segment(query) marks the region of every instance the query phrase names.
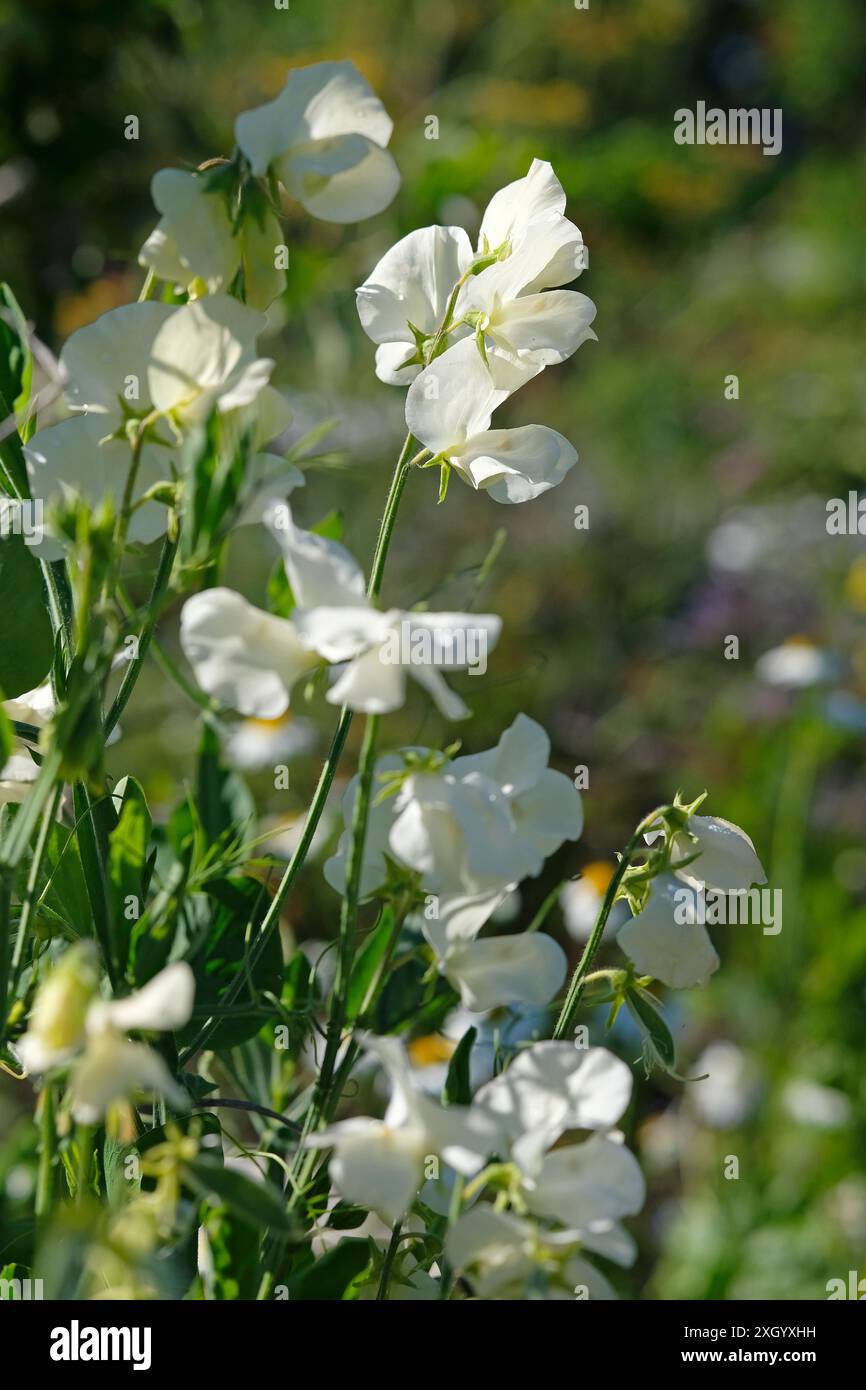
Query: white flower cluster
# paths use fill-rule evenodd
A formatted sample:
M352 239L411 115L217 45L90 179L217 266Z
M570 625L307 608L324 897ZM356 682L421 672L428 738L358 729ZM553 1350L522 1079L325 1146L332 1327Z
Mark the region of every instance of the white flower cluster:
M410 233L384 256L357 293L359 314L365 331L377 344L376 373L384 382L411 386L406 401L406 421L412 435L475 490L486 490L497 502L516 503L532 499L558 484L578 459L573 447L559 433L541 425L491 430L491 415L513 392L548 366L566 360L585 340L596 338L591 328L596 306L585 295L558 288L577 277L585 265L585 248L579 231L564 215L566 196L550 165L535 159L527 175L496 193L484 214L475 253L463 228L434 226Z
M417 877L418 889L431 896L422 929L444 975L460 993L464 1006L476 1013L509 1003L546 1004L555 994L564 980L567 960L559 944L543 932L479 938L480 931L521 880L540 874L545 860L566 840L577 840L584 826L581 798L568 777L548 767L551 743L537 722L521 713L490 751L447 760L419 748L381 758L376 768L380 778L399 778L399 790L372 805L361 874L361 894L369 898L386 882L387 857ZM327 879L340 892L344 891L351 831L346 829L335 856L324 866ZM346 826L351 827L358 780L354 778L343 801Z
M583 1251L598 1253L624 1266L635 1259L635 1244L620 1222L642 1208L646 1186L639 1166L616 1127L629 1103L633 1081L629 1068L604 1048L577 1049L569 1043L541 1042L520 1051L506 1071L479 1089L470 1106L442 1106L416 1090L402 1045L396 1039L367 1037L363 1044L382 1064L393 1089L384 1120L356 1116L307 1139L309 1147L332 1146L331 1177L345 1200L365 1206L391 1224L403 1218L418 1195L436 1209L438 1187L448 1189L455 1175L476 1179L466 1192L486 1186L481 1172L490 1161L508 1205L469 1205L450 1230L445 1251L453 1269L465 1275L482 1299L521 1297L532 1278L541 1279L545 1297L614 1298L606 1279L581 1257ZM590 1131L590 1137L563 1147L561 1137L571 1131ZM421 1185L433 1166L439 1181ZM442 1173L437 1159L451 1172Z

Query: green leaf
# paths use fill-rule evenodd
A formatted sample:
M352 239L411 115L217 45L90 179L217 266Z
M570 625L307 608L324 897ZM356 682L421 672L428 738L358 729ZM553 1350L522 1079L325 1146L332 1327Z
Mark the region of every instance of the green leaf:
M282 560L277 560L267 581L266 596L267 605L270 612L279 617L289 618L296 605L294 596Z
M212 1202L214 1198L223 1203L242 1221L291 1235L296 1228L288 1212L284 1197L271 1182L255 1182L236 1170L224 1167L222 1161L208 1155L201 1155L183 1165L186 1182L205 1199Z
M468 1105L472 1098L470 1074L471 1051L477 1036L476 1027L470 1027L463 1036L451 1058L442 1094L443 1105Z
M12 699L40 684L50 669L54 651L53 633L46 605L41 573L38 565L22 536L13 534L0 538L0 684L7 698Z
M274 933L251 970L247 965L246 923L252 921L255 933L268 907L269 896L260 883L240 875L209 883L201 900L210 910L210 921L198 932L193 951L188 958L196 978L196 1017L178 1034L183 1044L190 1043L201 1026L203 1010L219 1012L222 996L240 973L244 983L229 1014L218 1023L208 1045L216 1051L238 1045L258 1033L271 1010L260 1002L264 991L279 996L283 970L279 933Z
M16 415L20 418L26 414L31 397L33 364L29 341L26 319L9 285L4 282L0 284L0 389L8 400L12 402Z
M355 960L347 993L346 1018L347 1023L354 1022L366 1005L371 987L381 966L386 959L394 930L394 908L389 904L384 907L377 924L365 941Z
M626 999L627 1007L637 1022L654 1058L665 1071L675 1076L675 1046L672 1036L662 1015L658 1001L646 991L638 988L632 988L627 991Z
M365 1239L349 1238L343 1240L314 1263L305 1267L289 1284L290 1297L292 1301L341 1301L352 1295L354 1285L371 1266L370 1243Z
M14 735L11 723L2 706L2 699L5 698L0 691L0 769L1 771L12 750L14 743Z
M311 528L314 533L327 539L338 541L342 540L344 529L344 513L335 509L330 512Z

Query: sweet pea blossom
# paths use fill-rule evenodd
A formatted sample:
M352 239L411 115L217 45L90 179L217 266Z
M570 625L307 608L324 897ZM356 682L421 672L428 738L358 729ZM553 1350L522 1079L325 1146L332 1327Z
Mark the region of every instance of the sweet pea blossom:
M509 1156L520 1172L520 1197L527 1210L538 1217L554 1220L569 1228L582 1245L626 1265L634 1259L634 1243L618 1222L642 1208L646 1186L639 1165L614 1129L630 1100L633 1081L630 1069L603 1047L580 1050L565 1042L540 1042L520 1052L508 1068L478 1091L472 1105L500 1127L500 1157ZM578 1144L553 1148L565 1131L577 1129L598 1131Z
M275 250L283 241L279 222L262 195L241 216L237 228L233 224L225 198L219 188L211 188L208 176L177 169L162 169L155 174L151 184L152 198L162 218L141 249L138 260L159 278L187 290L213 293L228 290L241 268L244 273L244 300L251 308L264 310L285 288L285 273L275 268Z
M477 1297L486 1300L516 1300L524 1298L527 1285L538 1273L545 1276L544 1298L550 1300L574 1300L579 1289L590 1301L616 1299L610 1284L596 1268L573 1252L579 1242L576 1233L541 1230L533 1223L510 1212L500 1211L488 1205L480 1205L462 1215L449 1231L446 1241L446 1253L453 1268L468 1279Z
M256 356L255 342L265 323L263 316L222 294L178 307L146 301L112 310L71 336L60 357L67 380L67 401L74 417L36 433L25 451L33 496L49 502L74 490L93 503L108 494L120 502L131 460L126 421L135 420L149 425L140 454L137 491L139 495L178 469L177 445L189 428L204 421L215 408L238 429L250 430L256 450L284 429L289 417L285 401L267 385L274 361ZM144 542L154 539L165 530L165 509L151 500L135 510L130 518L129 538Z
M315 217L339 223L356 222L382 211L393 199L401 182L397 167L387 148L394 125L379 99L352 62L325 62L291 70L281 93L273 101L239 116L235 126L236 142L257 176L271 174Z
M621 926L616 940L640 974L650 975L675 989L703 985L719 965L719 958L701 918L699 895L706 890L715 893L746 892L754 883L766 883L766 875L749 837L740 827L719 818L691 814L683 831L674 836L671 848L671 871L661 874L651 882L648 899L641 912ZM663 831L653 826L645 838L652 844Z
M593 334L589 327L596 308L585 296L564 290L542 297L540 290L568 283L584 269L585 253L580 231L563 216L566 196L549 163L534 159L528 175L496 193L483 217L476 252L460 226L431 226L411 232L386 253L357 292L358 313L365 332L377 344L376 373L381 380L402 386L410 383L424 367L423 349L445 322L452 293L459 291L448 328L448 342L452 345L472 331L496 359L507 358L517 374L511 374L511 390L551 363L562 361ZM497 375L501 365L498 360L490 363Z
M37 991L27 1032L17 1041L16 1049L26 1072L38 1074L72 1063L70 1086L75 1118L86 1125L98 1122L110 1105L142 1090L157 1092L177 1108L186 1106L186 1093L174 1080L162 1056L145 1044L133 1042L124 1036L125 1031L170 1031L184 1026L190 1018L194 1000L194 976L187 962L177 962L164 968L140 990L127 997L110 1001L97 998L98 978L95 949L87 942L66 952Z
M362 1045L380 1061L392 1085L392 1097L383 1121L364 1116L347 1119L308 1137L305 1142L309 1148L333 1147L329 1174L345 1200L368 1207L391 1225L406 1214L423 1180L425 1159L439 1155L455 1170L469 1177L481 1169L495 1139L496 1129L486 1116L458 1106L444 1108L415 1089L403 1045L396 1038L364 1036Z
M693 815L688 818L684 833L675 837L672 848L671 867L684 882L722 892L749 888L754 884L766 884L766 875L750 837L739 827L721 818ZM683 860L695 856L692 861L681 868L677 867ZM651 831L646 838L651 844L653 835Z
M467 282L458 301L457 317L468 319L475 326L477 342L483 356L489 361L490 353L503 357L529 379L545 367L563 362L584 342L596 337L590 326L596 314L596 307L588 297L575 291L556 289L527 293L526 285L538 280L538 267L554 259L560 242L557 217L529 226L524 244L504 261L498 262Z
M390 384L407 385L419 374L423 365L418 344L434 336L444 320L451 293L473 263L473 252L467 233L458 226L432 226L413 231L396 243L378 263L365 282L356 291L358 312L363 329L376 345L376 376Z
M451 906L455 919L463 914L468 918L489 905L473 899L502 900L515 882L538 875L546 858L566 840L578 839L583 827L582 801L570 778L548 767L550 740L540 724L520 713L491 750L450 760L439 758L439 770L424 770L433 754L425 749L408 749L409 762L393 754L377 762L376 777L403 769L405 774L398 794L371 807L361 893L370 897L385 880L385 854L419 875L421 889L440 896L440 918L444 900L466 899ZM340 892L344 886L348 833L324 868L329 882ZM344 817L350 826L358 779L352 779L343 801ZM455 921L455 931L467 930Z
M485 490L499 503L518 503L533 499L560 483L578 458L573 446L559 433L543 425L529 425L511 429L490 429L492 414L519 381L506 384L486 366L473 339L463 339L426 367L410 386L406 401L406 419L409 430L440 462L450 465L467 484L476 490Z
M544 862L565 840L579 838L583 822L581 799L569 778L547 766L551 746L543 728L523 714L518 716L494 749L446 761L423 749L407 750L408 760L392 754L377 761L375 782L404 773L397 795L374 802L369 814L361 876L361 895L368 898L386 881L387 857L417 875L421 891L435 896L434 911L425 911L421 926L441 970L460 994L464 1007L476 1013L506 1003L546 1004L563 982L567 959L558 944L544 933L476 938L519 880L539 874ZM349 783L343 805L346 829L333 856L325 865L325 877L338 892L344 890L352 818L358 778Z
M665 873L652 880L647 901L641 912L623 925L617 935L617 941L640 975L648 975L673 988L686 988L704 984L719 966L720 961L705 926L698 920L697 889L685 886L674 874Z
M350 553L339 543L296 527L285 503L270 509L267 519L282 548L286 570L296 605L291 619L280 618L256 608L230 589L210 589L186 601L181 618L181 643L203 689L244 715L267 719L279 717L289 706L291 689L301 676L323 661L344 667L325 697L332 703L372 714L390 712L404 703L406 676L411 674L428 692L446 718L459 719L470 713L464 703L449 689L438 667L445 665L455 669L467 666L471 635L479 639L485 654L497 641L502 623L494 614L410 613L397 609L378 611L366 599L363 573Z
M528 174L500 189L491 199L483 216L479 232L478 253L484 257L495 252L499 260L504 260L531 241L536 241L534 276L522 283L522 292L529 294L570 283L585 266L585 250L580 230L565 218L566 195L549 162L533 159ZM542 237L537 236L541 227L545 231Z

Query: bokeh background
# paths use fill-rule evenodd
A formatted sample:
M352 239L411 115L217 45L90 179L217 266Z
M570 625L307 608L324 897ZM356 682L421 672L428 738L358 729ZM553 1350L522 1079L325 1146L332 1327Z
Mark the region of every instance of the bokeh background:
M402 430L402 392L375 381L372 348L357 325L353 291L396 238L429 222L461 222L474 232L489 196L539 157L553 161L591 254L579 287L596 299L598 341L532 383L496 417L501 424L546 422L574 441L581 461L561 487L527 507L504 508L454 482L442 507L430 472L410 479L389 568L385 599L460 607L470 595L505 617L505 634L484 681L458 680L476 715L460 732L466 752L489 746L519 709L549 728L559 768L589 767L585 834L523 892L524 922L559 878L590 870L550 923L576 958L588 908L637 819L679 788L748 830L784 903L783 932L767 937L756 927L716 929L722 966L707 988L666 998L683 1075L711 1074L688 1085L656 1074L640 1086L628 1127L651 1179L636 1269L615 1278L626 1297L824 1299L826 1280L866 1272L866 795L866 540L826 533L826 502L861 487L866 470L863 240L865 11L858 0L691 0L498 0L294 0L286 11L265 0L0 1L0 268L44 340L57 351L70 332L139 292L136 252L155 220L147 186L155 170L231 153L233 116L277 93L289 66L351 56L392 113L403 188L388 212L354 229L312 222L299 207L287 224L292 269L266 345L296 412L296 432L333 419L328 457L296 501L305 525L339 508L350 548L367 558ZM111 766L142 778L157 811L169 812L194 771L198 710L154 666L127 712ZM784 149L773 159L754 146L680 147L673 142L674 110L696 103L784 109ZM267 772L250 778L264 824L290 835L327 743L334 713L317 697L308 710L316 745L292 763L290 792L275 792ZM300 942L331 937L337 905L313 864L289 904L287 925ZM261 604L274 556L258 534L240 532L226 557L226 579ZM452 736L417 691L387 726L388 741L442 743ZM619 1022L611 1044L634 1062L640 1042ZM478 569L503 527L497 562L478 594ZM176 612L167 614L161 636L178 661ZM574 529L574 507L589 506L589 530ZM139 116L139 140L124 139L124 119ZM443 1045L426 1044L416 1058L441 1060ZM425 139L426 116L439 117L439 140ZM729 1155L739 1158L739 1178L724 1177ZM0 1121L15 1127L7 1096Z

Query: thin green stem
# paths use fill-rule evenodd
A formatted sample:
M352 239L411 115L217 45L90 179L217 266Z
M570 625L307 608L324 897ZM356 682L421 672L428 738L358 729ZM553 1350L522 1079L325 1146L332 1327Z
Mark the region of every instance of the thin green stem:
M402 1221L398 1220L394 1225L383 1263L379 1284L376 1296L376 1301L386 1301L389 1285L397 1252L399 1247L402 1227Z
M169 584L180 537L179 526L174 524L166 534L160 555L159 563L147 605L148 618L138 639L138 648L136 658L128 666L104 724L106 739L114 729L135 688L160 615L161 604Z
M85 1200L90 1184L93 1167L94 1152L95 1126L83 1124L79 1124L76 1131L77 1159L77 1174L75 1196L76 1205L81 1205Z
M607 888L597 919L583 953L574 973L553 1034L553 1040L561 1040L569 1034L591 965L600 945L606 923L617 896L620 885L633 857L642 844L644 834L659 817L671 808L664 806L656 809L641 821L630 838Z
M55 820L63 787L56 785L52 796L46 805L28 874L12 959L9 984L10 992L14 994L21 966L28 927L37 903L37 893L42 866Z
M379 716L369 716L366 723L364 739L359 761L358 786L353 809L346 889L341 902L341 910L337 965L327 1026L325 1051L312 1105L316 1119L310 1126L310 1131L317 1126L319 1118L326 1110L346 1018L348 992L355 950L361 878L375 764Z

